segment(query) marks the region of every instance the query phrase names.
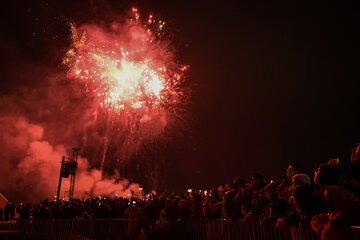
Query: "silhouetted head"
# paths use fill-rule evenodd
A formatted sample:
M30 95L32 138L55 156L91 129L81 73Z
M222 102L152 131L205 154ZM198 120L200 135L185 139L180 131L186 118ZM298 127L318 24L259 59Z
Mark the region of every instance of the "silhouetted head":
M314 179L315 184L319 185L322 187L329 186L333 186L338 184L339 176L340 178L340 173L337 167L336 166L332 166L325 164L324 165L320 165L316 171L315 170Z
M262 174L258 173L254 173L251 179L251 182L255 189L258 189L263 187L264 185L264 178Z
M291 163L287 169L287 176L289 179L293 179L291 178L296 174L303 174L305 172L304 169L303 165L299 163Z
M236 177L235 177L233 181L234 187L234 189L237 189L239 187L244 188L245 186L245 182L244 178L243 178L239 176L238 176Z

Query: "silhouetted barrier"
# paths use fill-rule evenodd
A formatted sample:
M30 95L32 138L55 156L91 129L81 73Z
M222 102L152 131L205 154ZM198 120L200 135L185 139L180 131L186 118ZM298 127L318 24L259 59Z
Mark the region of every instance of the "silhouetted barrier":
M298 240L318 240L317 236L313 231L310 226L291 227L285 232L279 232L276 227L275 221L271 221L266 223L252 223L241 220L232 221L220 220L210 221L205 224L198 221L190 221L176 222L169 224L168 235L171 239L210 240L246 240L250 239L265 240L271 239L276 240L285 240L289 239ZM0 221L0 231L15 231L23 233L35 233L54 234L73 235L103 239L137 239L140 233L141 226L139 222L135 220L125 219L88 219L82 220L74 219L70 220L56 219L38 219L34 220L22 220ZM147 232L150 234L156 231L155 223L150 221L142 223L147 226ZM359 228L354 227L354 232L359 232Z
M246 221L240 220L233 221L231 222L223 220L219 220L210 222L206 224L202 224L199 222L190 222L188 227L191 240L204 239L208 240L212 239L221 240L250 240L254 239L263 240L271 239L276 240L283 240L286 233L281 233L277 230L276 225L274 221L267 223L251 223ZM311 240L317 240L316 235L315 238L305 238ZM291 237L287 239L291 239Z
M352 229L354 235L354 239L356 240L360 240L360 226L353 226Z

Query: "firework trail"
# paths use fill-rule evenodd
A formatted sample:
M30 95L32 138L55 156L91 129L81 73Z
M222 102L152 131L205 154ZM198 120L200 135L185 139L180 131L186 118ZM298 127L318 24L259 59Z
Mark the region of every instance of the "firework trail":
M100 168L102 171L109 146L116 143L122 151L123 159L128 157L129 146L133 145L141 141L157 137L165 128L181 102L184 95L182 83L187 66L176 63L174 55L169 46L169 41L165 39L166 23L149 15L147 19L143 20L137 9L133 7L130 18L123 24L113 23L110 30L106 31L102 28L92 25L86 25L78 27L70 23L72 35L72 45L62 62L69 67L68 77L81 83L85 88L88 96L92 98L97 112L105 121L104 145Z

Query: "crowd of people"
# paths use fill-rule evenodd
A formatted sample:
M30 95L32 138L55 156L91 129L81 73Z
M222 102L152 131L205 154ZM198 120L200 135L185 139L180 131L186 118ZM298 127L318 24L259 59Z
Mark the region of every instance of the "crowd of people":
M351 239L351 226L360 225L360 145L353 149L351 159L352 179L340 181L341 174L338 160L333 160L319 166L314 172L313 177L306 173L303 166L298 163L290 164L284 177L277 181L266 182L262 174L258 173L253 174L250 182L246 183L242 177L235 177L232 186L219 187L206 191L190 191L180 194L172 194L164 193L156 195L150 194L143 198L99 197L84 199L76 199L69 201L50 201L46 199L35 205L27 204L22 204L15 206L8 202L4 209L0 209L0 217L5 219L12 219L17 211L20 220L32 218L36 219L53 218L65 219L80 218L87 219L122 218L135 219L141 222L151 218L155 222L158 229L166 229L171 222L192 221L200 221L204 223L218 219L226 219L230 221L241 219L251 222L259 222L263 224L270 222L275 223L279 231L285 231L290 225L310 224L312 228L321 239Z

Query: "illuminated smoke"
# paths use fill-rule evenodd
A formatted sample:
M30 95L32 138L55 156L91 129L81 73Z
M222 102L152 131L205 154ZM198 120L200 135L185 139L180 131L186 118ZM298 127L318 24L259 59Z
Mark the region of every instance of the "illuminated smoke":
M46 197L51 198L56 195L56 190L60 169L60 162L63 155L67 155L66 149L61 145L52 146L49 142L43 139L44 130L41 126L29 123L26 119L13 117L0 117L0 143L6 151L1 151L0 156L2 160L0 171L0 189L11 189L3 194L9 193L10 199L19 199L31 201L37 201L42 198ZM139 184L130 184L127 179L120 180L119 174L110 178L104 178L99 170L95 169L91 170L87 159L79 157L79 168L77 172L76 187L76 191L75 196L106 195L115 195L127 197L137 193L139 188ZM64 179L61 196L64 196L65 192L69 188L67 179Z

